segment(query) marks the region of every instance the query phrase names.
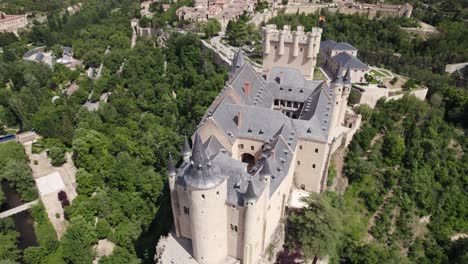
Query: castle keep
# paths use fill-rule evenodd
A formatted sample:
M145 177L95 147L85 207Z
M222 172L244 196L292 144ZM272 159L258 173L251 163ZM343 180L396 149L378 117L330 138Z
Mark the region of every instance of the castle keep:
M263 30L263 68L267 76L273 67L279 66L298 69L306 79L312 79L317 60L317 55L319 50L322 28L313 28L311 32L305 33L304 31L304 27L298 26L296 31L291 31L290 26L284 26L283 30L278 30L275 25L267 25Z
M235 263L252 264L257 263L273 240L274 232L279 229L292 188L299 188L313 192L319 192L324 188L330 156L340 145L348 143L359 124L360 118L347 109L347 101L351 86L350 71L340 68L335 79L331 83L310 80L320 39L320 29L313 29L312 34L299 31L290 38L289 27L285 27L282 34L269 35L265 42L265 55L272 60L265 63L267 75L263 77L258 75L240 51L234 57L230 71L230 79L209 108L201 121L193 138L192 149L186 137L182 152L183 162L177 169L170 156L168 174L176 237L191 239L191 252L197 263L215 264L220 263ZM270 25L263 30L274 29ZM291 58L283 60L282 55Z

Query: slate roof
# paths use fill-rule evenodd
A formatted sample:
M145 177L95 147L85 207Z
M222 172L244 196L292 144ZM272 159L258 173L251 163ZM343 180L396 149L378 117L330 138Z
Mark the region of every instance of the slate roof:
M248 62L239 67L210 107L198 126L203 127L208 121L212 122L220 133L209 137L206 141L202 143L197 131L190 163L183 162L178 171L177 183L181 185L201 189L211 189L227 179L227 203L243 206L245 199L253 199L262 193L266 186L263 180L266 176L270 178L270 196L274 193L286 177L291 166L297 144L299 138L307 138L327 143L334 99L334 95L331 89L325 82L319 81L305 80L299 70L287 68L273 68L267 81L260 77ZM237 139L249 139L264 142L259 157L254 165L248 171L247 164L233 158L230 149L226 150L221 142L233 145ZM273 109L275 99L285 100L302 103L303 107L300 111L300 115L295 119L289 117L281 111ZM245 60L238 57L233 61ZM236 56L243 56L240 51ZM246 83L250 86L246 90Z
M345 52L342 52L332 57L332 60L336 62L338 64L342 63L343 68L347 68L348 67L352 69L362 69L366 70L369 69L367 65L357 58Z
M324 51L336 45L337 42L336 42L332 40L324 40L326 41L321 41L320 46L320 51Z
M332 49L337 50L344 50L353 51L357 51L357 49L353 46L350 44L346 42L338 42L337 44L332 47Z
M320 45L320 49L321 51L325 51L329 49L336 50L355 51L357 51L357 49L353 46L350 44L346 42L336 42L332 40L324 40L326 41L321 41Z
M198 131L197 131L195 135L195 141L193 147L190 166L188 167L184 178L187 185L197 189L210 189L214 188L220 184L224 179L224 178L219 167L212 164L206 153Z

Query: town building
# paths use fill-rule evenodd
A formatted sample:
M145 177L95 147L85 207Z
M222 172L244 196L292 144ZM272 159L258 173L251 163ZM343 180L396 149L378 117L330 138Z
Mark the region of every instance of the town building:
M177 18L182 21L187 20L195 22L205 22L212 18L219 20L223 28L225 28L230 20L237 20L245 11L249 13L253 13L257 1L255 0L196 0L194 6L195 7L191 7L183 6L176 11Z
M353 83L360 83L365 82L365 76L369 71L369 67L364 63L356 57L358 50L354 47L348 43L344 42L336 42L332 40L329 40L320 42L320 50L322 57L324 61L324 68L334 79L336 74L341 66L342 72L339 74L344 74L345 69L350 69L351 81Z
M78 66L82 65L81 61L73 57L73 51L71 47L67 47L63 46L62 51L61 57L55 56L50 50L46 52L46 47L42 46L31 50L27 52L22 56L24 60L32 61L41 63L45 63L51 67L56 63L62 64L71 70L75 70Z
M26 27L28 24L27 19L25 15L8 15L2 12L0 12L0 33L7 32L16 32L18 29Z
M319 51L322 28L312 28L311 32L304 32L304 27L298 26L296 31L292 31L286 24L282 30L278 30L275 25L268 25L263 28L263 66L264 74L268 75L271 70L276 67L282 67L298 69L306 79L312 79L317 60L317 55Z
M307 79L300 64L291 64L287 67L276 66L271 68L265 76L259 76L240 50L234 58L230 70L230 79L211 105L202 119L193 137L193 148L186 137L181 154L183 159L182 163L176 167L170 155L168 169L169 185L176 238L185 240L186 246L196 262L201 264L234 263L252 264L260 262L277 233L283 229L282 221L291 191L296 188L312 192L322 192L326 183L329 160L338 147L347 145L360 125L361 117L346 106L351 86L351 73L349 67L343 75L341 68L332 83ZM156 263L169 263L174 260L158 251ZM307 57L308 51L304 48L302 52ZM288 49L293 54L294 45Z
M338 9L339 13L352 14L359 14L364 15L370 18L379 17L401 17L410 18L413 10L413 6L408 3L404 4L386 4L382 3L372 4L357 2L350 0L335 0L335 5L330 5L331 11L335 11L331 8Z

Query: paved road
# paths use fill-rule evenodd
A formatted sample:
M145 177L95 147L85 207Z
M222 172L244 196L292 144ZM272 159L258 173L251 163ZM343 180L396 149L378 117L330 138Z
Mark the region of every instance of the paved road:
M35 201L30 202L19 206L14 208L0 213L0 219L2 219L10 216L21 212L31 208L32 206L37 204L39 200L35 200Z

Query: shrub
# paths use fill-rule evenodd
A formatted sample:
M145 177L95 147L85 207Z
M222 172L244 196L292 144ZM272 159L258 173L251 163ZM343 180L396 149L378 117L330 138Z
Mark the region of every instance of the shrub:
M96 227L97 238L102 239L109 237L109 236L112 231L110 226L106 219L101 219L97 222Z
M48 154L51 159L51 164L56 167L59 166L63 165L66 161L65 154L65 150L61 148L57 147L53 147L49 149Z

